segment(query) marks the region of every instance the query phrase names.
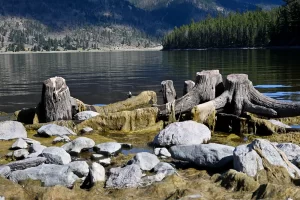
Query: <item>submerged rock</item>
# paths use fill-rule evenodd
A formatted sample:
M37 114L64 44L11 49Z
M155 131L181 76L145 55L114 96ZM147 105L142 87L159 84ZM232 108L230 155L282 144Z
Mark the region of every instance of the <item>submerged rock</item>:
M74 117L75 120L83 121L99 115L99 113L92 111L85 111L77 113Z
M172 158L176 159L190 162L198 166L204 167L217 168L221 168L233 162L233 153L234 147L219 144L211 143L209 144L190 145L174 146L170 148L170 152L172 156Z
M134 164L130 165L128 165L122 168L121 167L115 168L111 168L109 172L109 173L110 174L108 179L106 182L106 187L109 188L131 188L138 187L142 177L142 172L139 166Z
M95 146L94 149L98 154L103 154L108 156L117 154L121 149L121 145L120 143L112 142L108 142L106 143L102 143Z
M256 139L250 144L246 145L241 145L235 148L234 153L234 168L238 171L243 172L252 177L256 176L259 171L266 169L271 172L273 167L281 167L286 169L289 174L292 178L299 177L300 171L296 166L289 162L285 154L281 151L273 144L267 140L263 139ZM276 170L276 174L280 170ZM280 177L279 175L276 177Z
M43 184L43 186L48 187L54 186L57 185L62 185L68 187L72 187L74 183L78 178L72 171L70 167L67 165L44 164L39 166L30 168L23 170L19 170L12 172L11 177L10 175L10 180L17 182L31 179L32 180L40 180Z
M38 129L37 134L43 137L59 136L70 135L77 135L73 131L68 128L61 126L59 126L55 124L47 124L49 125L45 125Z
M200 144L208 142L211 138L211 132L208 128L208 127L202 124L192 121L186 121L182 122L176 122L169 125L166 128L159 132L159 134L155 137L153 142L155 145L162 146L184 145L189 145Z
M53 164L63 165L67 164L71 162L71 157L63 148L55 147L47 147L49 148L45 148L42 152L42 155L46 158L48 163Z
M95 146L95 142L92 139L84 137L79 137L77 138L71 142L68 143L62 146L62 148L66 150L66 151L71 153L72 154L78 154L83 150L89 149L94 147Z
M146 170L149 171L155 167L160 161L155 155L147 152L140 152L135 155L132 160L129 161L128 164L135 164L139 166L142 170Z
M29 146L28 145L22 138L20 138L16 140L17 141L13 143L11 149L14 150L21 149L25 149Z
M0 122L0 140L8 140L27 137L27 133L24 126L23 127L22 123L14 121L3 121L5 122Z

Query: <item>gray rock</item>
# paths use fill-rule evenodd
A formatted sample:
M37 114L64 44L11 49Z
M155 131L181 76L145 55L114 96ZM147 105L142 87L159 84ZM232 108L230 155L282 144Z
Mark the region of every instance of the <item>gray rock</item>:
M284 152L290 162L291 162L297 166L299 166L300 162L299 164L300 154L300 146L297 145L292 143L281 143L276 145L278 149L279 149Z
M7 164L8 167L10 167L11 171L22 170L29 168L38 166L44 163L47 159L43 157L37 157L33 158L28 158L23 160L12 162Z
M53 164L63 165L67 164L71 162L71 157L63 148L55 147L47 147L49 148L45 148L42 152L42 155L46 158L48 163Z
M22 123L14 121L3 121L5 122L0 122L0 140L8 140L20 138L27 137L27 133L25 128Z
M147 176L143 177L141 181L140 180L140 184L143 184L141 185L146 186L150 185L155 182L159 182L163 180L166 176L166 172L164 171L165 172L160 172L156 174L151 176Z
M176 159L190 162L198 166L204 167L217 168L221 168L227 165L233 161L233 155L234 147L219 144L211 143L210 144L190 145L178 146L174 146L170 148L170 153L172 154L172 158Z
M42 153L42 151L46 148L48 148L46 146L39 144L33 143L35 144L32 144L29 148L29 152L32 153Z
M277 166L281 166L286 168L291 177L299 176L300 171L297 167L287 160L282 158L287 156L281 151L273 144L267 140L263 139L255 139L251 144L245 145L241 145L235 148L234 153L234 169L241 172L245 173L250 176L255 176L259 170L264 170L263 159L266 159L271 165ZM262 154L263 160L260 156ZM255 151L259 151L259 155L257 152Z
M78 120L83 121L99 115L99 113L92 111L85 111L77 113L74 117L75 120Z
M61 142L70 142L71 140L68 136L64 135L65 136L59 136L54 139L52 143L55 144Z
M128 165L122 168L121 167L115 168L111 168L109 177L106 183L106 187L109 188L131 188L138 187L141 181L142 176L142 172L139 166L134 164L130 165Z
M10 167L3 165L1 165L0 168L0 176L6 178L8 178L10 176L11 172L11 171Z
M81 132L83 134L88 133L93 131L94 130L90 127L86 127L82 129Z
M192 145L206 143L211 139L211 132L208 127L202 124L198 123L194 121L185 121L183 122L176 122L169 125L166 128L159 132L159 134L155 137L153 142L155 145L162 146L184 145Z
M29 168L24 170L19 170L12 172L11 177L10 175L10 180L17 182L27 180L29 179L34 180L40 180L43 184L43 186L48 187L59 185L65 186L69 188L73 186L75 181L79 178L72 172L71 168L67 165L66 165L65 165L43 164L36 167Z
M42 144L40 142L30 138L22 138L26 143L30 145L33 144Z
M15 158L18 160L23 159L28 157L29 153L26 149L20 149L13 152L14 159Z
M268 120L273 124L283 128L291 128L291 127L277 120L272 119Z
M108 156L117 154L121 149L121 145L120 143L112 142L108 142L106 143L102 143L95 146L94 149L96 152L97 153L101 154L108 155Z
M157 164L154 168L154 172L157 173L163 173L167 175L171 175L175 173L176 172L176 168L175 170L169 163L163 162L161 162Z
M92 162L91 170L92 182L94 183L98 182L102 182L105 181L105 170L103 166L99 164L94 162L93 164Z
M160 156L166 158L171 157L171 155L169 151L165 148L155 148L154 151L155 155Z
M91 159L95 161L97 161L105 156L101 154L92 154Z
M132 160L129 161L128 164L135 164L139 166L142 170L148 170L148 171L152 169L160 162L156 155L146 152L140 152L135 155Z
M86 150L94 147L95 146L95 142L91 139L86 137L79 137L77 138L71 142L68 143L62 146L62 148L66 150L66 151L71 153L72 154L79 154L82 150Z
M20 149L25 149L29 146L28 145L22 138L20 138L16 140L12 145L11 149L15 150Z
M89 167L87 163L88 162L82 161L75 161L68 164L68 167L69 165L71 171L80 178L88 176L89 172Z
M56 125L57 124L48 124L43 126L39 129L38 130L37 134L43 137L59 136L70 135L76 135L73 131L65 127Z
M106 166L111 164L111 158L102 158L104 159L99 159L98 163L100 163L102 165Z

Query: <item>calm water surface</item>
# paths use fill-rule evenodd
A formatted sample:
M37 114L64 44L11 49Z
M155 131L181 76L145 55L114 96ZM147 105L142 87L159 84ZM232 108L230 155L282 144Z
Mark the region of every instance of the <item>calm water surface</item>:
M57 53L0 55L0 111L10 112L27 107L35 107L40 100L43 80L47 79L54 76L61 76L65 78L70 89L71 95L89 104L106 104L125 99L129 90L135 95L144 90L150 90L159 91L161 81L169 79L173 80L179 96L181 96L183 87L183 82L190 79L194 81L195 73L202 70L215 69L219 69L224 76L233 73L247 73L257 89L269 96L275 98L288 101L300 101L300 50L210 50L208 51L191 51L155 52L151 51L139 52L117 52L95 53Z

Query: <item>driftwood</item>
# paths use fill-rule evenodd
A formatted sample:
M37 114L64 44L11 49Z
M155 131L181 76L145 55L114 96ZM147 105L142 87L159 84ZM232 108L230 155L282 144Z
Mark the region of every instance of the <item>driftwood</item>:
M190 80L188 80L184 82L183 95L185 95L191 91L195 85L195 82Z
M198 104L212 100L217 96L224 91L224 85L223 87L222 77L218 70L212 70L210 71L206 71L198 72L196 76L196 80L195 85L191 91L182 97L176 100L175 103L174 107L175 107L174 111L176 115L182 113L189 111ZM171 112L169 108L170 108L170 106L168 102L167 104L161 105L156 105L157 108L158 106L159 112L159 117L164 117L168 116Z
M173 102L177 97L176 92L174 87L173 82L172 80L164 80L166 81L162 81L161 84L163 96L163 101L165 104L171 102Z

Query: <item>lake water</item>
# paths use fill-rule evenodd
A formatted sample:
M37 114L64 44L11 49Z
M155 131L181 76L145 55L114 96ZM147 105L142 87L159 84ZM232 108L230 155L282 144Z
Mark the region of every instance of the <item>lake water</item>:
M4 54L0 55L0 111L10 112L27 107L35 107L39 101L41 96L42 84L44 80L54 76L61 76L65 78L70 89L71 95L89 104L106 104L126 99L129 90L135 95L144 90L150 90L159 91L161 81L169 79L173 81L179 97L182 93L183 85L184 80L194 80L196 72L203 70L214 69L219 69L224 76L233 73L246 73L258 90L273 98L289 101L300 101L300 50L295 49L287 50L219 50L197 51L180 51L166 52L154 51L132 52L60 53L22 54ZM161 99L161 94L159 94L159 99Z

